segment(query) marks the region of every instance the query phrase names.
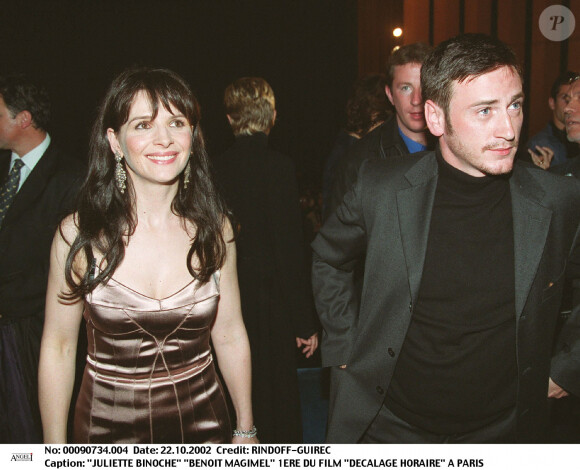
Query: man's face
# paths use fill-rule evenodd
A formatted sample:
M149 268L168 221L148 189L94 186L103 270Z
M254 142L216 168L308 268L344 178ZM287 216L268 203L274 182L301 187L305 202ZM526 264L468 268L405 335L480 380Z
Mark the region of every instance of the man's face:
M559 89L555 99L551 97L549 99L549 105L553 112L553 116L555 123L558 128L562 129L564 128L565 120L564 110L566 106L566 98L568 91L570 88L570 84L561 85Z
M0 149L13 149L15 143L15 139L19 128L16 117L13 117L11 111L7 108L2 96L0 94Z
M580 80L576 79L570 86L565 99L567 103L564 110L566 131L568 140L580 143Z
M395 106L398 125L402 132L411 139L419 142L423 140L426 126L423 103L421 93L420 76L421 64L415 63L410 63L403 65L395 66L392 87L387 86L385 90L389 100Z
M473 176L496 175L509 173L512 169L523 119L522 106L523 100L522 81L513 68L506 66L461 83L454 82L447 118L452 127L447 125L444 111L431 101L427 102L427 120L431 132L438 136L442 154L446 161L457 169Z

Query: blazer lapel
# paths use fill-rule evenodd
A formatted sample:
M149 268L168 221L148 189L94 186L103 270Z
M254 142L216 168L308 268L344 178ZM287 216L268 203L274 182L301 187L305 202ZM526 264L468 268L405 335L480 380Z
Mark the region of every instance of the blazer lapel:
M513 219L515 270L515 299L516 319L519 319L525 305L531 286L536 274L548 235L552 214L551 210L540 204L544 192L540 185L535 181L527 169L516 165L510 183Z
M9 168L11 159L11 151L0 151L0 187L4 183L8 175Z
M397 191L397 202L399 223L412 300L416 301L421 280L429 232L432 210L437 182L438 168L435 153L429 153L408 171L405 176L411 187Z
M36 165L14 198L13 202L9 208L3 223L2 228L8 227L17 215L22 213L30 204L34 202L43 191L53 172L56 164L56 155L51 144Z

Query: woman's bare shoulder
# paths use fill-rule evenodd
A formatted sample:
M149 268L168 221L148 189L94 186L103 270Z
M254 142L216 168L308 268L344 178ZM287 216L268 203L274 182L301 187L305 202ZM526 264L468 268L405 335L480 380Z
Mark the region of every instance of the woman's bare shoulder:
M70 247L78 235L79 231L78 221L78 217L77 213L72 213L63 219L60 223L58 227L55 235L55 239L65 243Z

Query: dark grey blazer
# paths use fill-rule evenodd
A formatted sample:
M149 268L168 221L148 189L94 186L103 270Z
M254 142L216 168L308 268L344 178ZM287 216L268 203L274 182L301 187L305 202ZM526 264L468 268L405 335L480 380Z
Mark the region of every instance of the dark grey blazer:
M333 366L327 441L331 442L356 443L381 408L410 322L420 285L438 173L435 152L425 152L390 161L370 161L363 164L356 184L323 227L314 242L313 284L318 312L323 325L322 354L324 366L348 365L345 370ZM522 442L542 441L547 417L547 392L552 342L562 296L566 267L578 264L579 252L572 256L572 250L578 243L580 216L580 183L575 179L562 177L516 163L510 182L512 202L515 257L515 302L517 319L518 389L517 405L518 440ZM555 381L573 392L580 391L579 370L569 373L580 353L572 346L568 352L555 357L552 375ZM363 290L359 308L356 292L352 282L352 269L356 260L366 252Z
M367 160L384 159L389 159L408 154L408 150L399 132L396 115L392 114L385 122L352 145L336 164L335 172L327 210L325 210L325 219L335 210L342 201L345 194L352 186L356 180L358 172L363 162Z

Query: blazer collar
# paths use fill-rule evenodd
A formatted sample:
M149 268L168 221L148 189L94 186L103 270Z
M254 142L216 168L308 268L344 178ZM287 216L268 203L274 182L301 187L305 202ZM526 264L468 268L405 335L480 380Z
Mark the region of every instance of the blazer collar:
M4 183L8 175L9 170L11 161L11 151L7 150L2 150L0 153L0 186Z
M253 146L263 147L267 147L268 143L268 135L262 132L257 132L250 135L239 135L235 137L235 141L236 145Z
M434 152L429 152L406 172L405 177L409 184L408 188L402 189L397 192L397 206L399 223L411 294L413 303L417 300L427 246L432 210L437 182L438 169L436 157Z
M384 159L388 155L392 155L393 153L392 147L396 149L395 154L400 154L400 155L408 153L408 150L405 143L400 134L397 120L395 113L389 119L384 122L378 130L380 131L378 152L380 153L379 157Z

